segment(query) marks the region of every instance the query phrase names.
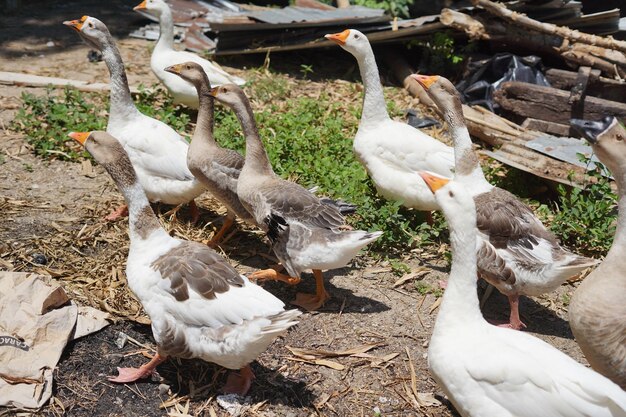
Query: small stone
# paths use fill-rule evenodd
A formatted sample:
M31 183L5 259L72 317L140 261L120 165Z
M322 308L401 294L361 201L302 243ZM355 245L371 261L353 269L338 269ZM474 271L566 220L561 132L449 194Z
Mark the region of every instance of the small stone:
M381 416L381 409L377 406L373 408L374 416Z
M48 262L47 258L44 254L40 253L36 253L32 255L32 259L33 263L40 265L46 265Z
M168 395L169 389L170 391L170 386L166 384L161 384L158 386L159 394L162 396Z
M128 339L128 335L123 332L119 331L118 336L115 341L116 346L120 349L124 348L125 344L126 344Z
M52 41L48 41L46 44L47 47L54 47L55 45L56 44Z
M427 348L429 344L429 341L427 340L425 340L422 345L423 348Z
M387 398L382 396L380 397L379 398L379 402L384 404L385 403L386 403L390 400Z

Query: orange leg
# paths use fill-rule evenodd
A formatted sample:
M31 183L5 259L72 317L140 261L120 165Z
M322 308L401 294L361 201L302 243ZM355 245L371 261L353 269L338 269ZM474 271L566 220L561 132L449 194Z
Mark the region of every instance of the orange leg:
M151 376L154 372L157 366L166 360L168 356L162 356L157 352L154 356L148 363L143 365L139 368L117 368L119 375L115 377L108 377L108 381L119 383L127 383L137 381L137 380Z
M125 204L120 206L115 210L105 217L104 219L108 221L115 221L123 217L129 216L128 215L128 206Z
M323 306L326 301L330 298L324 287L324 282L323 275L321 270L314 269L313 273L316 280L316 294L298 293L295 300L291 303L301 307L309 311L316 310Z
M298 277L293 277L280 273L274 269L263 269L265 270L260 270L253 273L248 276L249 279L256 282L269 280L280 281L284 282L290 285L296 285L302 280Z
M216 247L221 239L222 239L224 234L231 228L234 223L234 219L231 217L225 217L225 219L221 228L220 229L213 237L208 243L208 246L212 248Z
M191 200L188 204L189 204L191 219L191 223L195 225L198 221L200 216L200 212L198 207L195 202L195 200Z
M223 393L230 393L245 396L249 390L253 381L255 377L250 365L247 365L241 369L239 373L231 372L228 377L226 383L222 389Z

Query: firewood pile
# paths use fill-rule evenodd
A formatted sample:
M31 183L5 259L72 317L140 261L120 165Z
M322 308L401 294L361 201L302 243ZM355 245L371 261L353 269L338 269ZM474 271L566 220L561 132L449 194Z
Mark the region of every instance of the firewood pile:
M599 120L606 116L626 117L626 42L609 37L584 33L567 27L539 21L509 9L505 5L487 0L471 0L476 9L464 12L447 9L441 11L440 22L446 26L464 32L470 39L487 42L493 50L503 50L536 55L553 65L571 70L550 68L545 71L545 77L550 85L546 86L517 81L508 81L499 85L493 95L493 103L499 110L499 116L478 106L463 106L471 134L497 150L486 152L491 156L507 164L550 180L577 186L584 184L585 173L589 166L578 160L576 152L592 156L581 141L571 138L569 119L576 118ZM418 85L414 85L396 70L396 75L402 78L410 92L428 104Z

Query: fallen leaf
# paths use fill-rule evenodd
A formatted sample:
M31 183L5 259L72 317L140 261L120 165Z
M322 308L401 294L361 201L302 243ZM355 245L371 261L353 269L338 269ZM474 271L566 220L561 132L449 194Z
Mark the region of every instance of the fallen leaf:
M416 270L411 272L411 273L405 275L399 279L393 284L393 288L394 288L398 287L415 278L417 278L427 274L427 273L431 270L423 266L419 266Z
M432 304L429 310L429 314L432 314L433 311L438 308L442 301L443 297L440 297Z

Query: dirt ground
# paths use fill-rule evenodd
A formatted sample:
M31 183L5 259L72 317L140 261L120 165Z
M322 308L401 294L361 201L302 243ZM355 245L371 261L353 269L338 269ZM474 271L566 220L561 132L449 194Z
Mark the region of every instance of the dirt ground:
M169 360L159 368L159 378L128 385L109 384L105 376L114 374L116 366L139 366L155 347L146 318L125 283L124 270L128 247L125 222L107 223L101 218L122 200L110 179L99 166L44 160L33 155L23 136L9 130L8 126L19 105L22 91L44 94L44 90L0 85L0 127L3 137L0 143L0 269L45 273L57 278L75 301L108 310L117 320L102 331L69 344L56 370L53 400L40 413L47 415L92 416L237 415L225 410L218 390L227 375L219 367L199 361ZM427 370L427 346L437 313L438 299L434 294L420 294L416 281L436 289L437 281L446 278L449 268L442 256L445 247L408 252L404 260L411 268L412 277L399 284L389 265L361 255L347 268L325 273L332 298L319 312L303 314L301 323L267 350L252 364L256 379L240 414L255 416L452 416L456 414ZM59 22L89 14L109 22L126 62L131 85L156 82L149 68L148 42L125 37L142 19L130 11L134 1L82 1L39 2L12 15L0 17L1 70L106 82L108 74L104 64L87 62L87 46ZM529 325L527 331L545 340L585 364L567 323L567 302L576 284L566 284L554 293L538 298L522 298L521 307L523 318ZM242 274L271 263L270 250L259 232L240 227L221 248ZM196 240L207 240L220 222L220 208L207 196L198 201L204 212L198 225L192 227L185 208L174 221L161 209L161 221L173 235ZM504 320L508 314L506 299L496 291L485 304L484 315L489 318ZM270 282L265 287L287 303L295 297L296 289ZM226 61L227 69L246 77L246 66L260 65L262 56L239 62ZM296 53L273 56L273 62L283 59L294 61L295 66L320 56L318 51L308 56ZM306 275L297 290L313 291L313 277ZM133 339L121 349L114 343L121 331ZM317 349L319 356L307 356L295 349ZM40 255L45 255L46 265L37 264Z

